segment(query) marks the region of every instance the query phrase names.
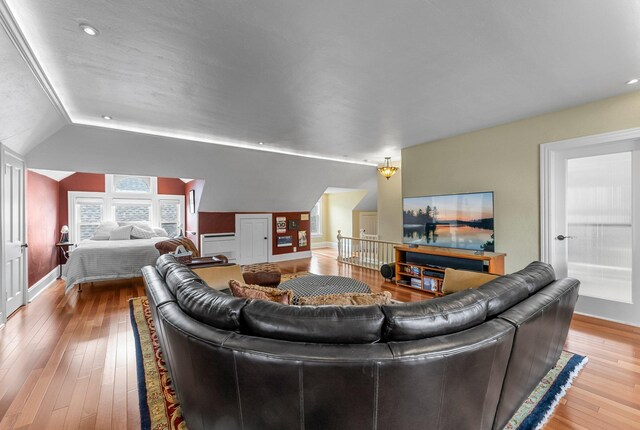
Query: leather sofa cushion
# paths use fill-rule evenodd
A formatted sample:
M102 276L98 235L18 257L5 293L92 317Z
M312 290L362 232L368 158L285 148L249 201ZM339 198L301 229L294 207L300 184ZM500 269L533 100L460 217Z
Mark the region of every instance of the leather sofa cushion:
M527 284L529 291L529 296L556 280L555 272L552 266L547 263L536 261L526 266L525 268L512 274L523 277Z
M180 264L176 264L169 267L166 273L165 282L168 288L173 295L177 297L177 293L180 288L188 281L194 280L202 284L205 284L203 280L195 273L189 268L185 266Z
M486 283L498 277L497 275L479 272L446 268L442 288L443 293L448 294L472 288L477 288Z
M527 282L521 276L515 276L507 275L495 279L479 287L478 290L486 295L488 299L487 306L487 318L500 314L509 308L525 299L529 296L529 291Z
M250 302L243 310L242 314L243 326L242 330L252 335L281 340L304 342L342 344L360 344L376 342L380 340L384 321L384 315L378 306L284 306L277 303L257 300Z
M487 297L479 291L470 289L439 298L417 302L399 304L383 305L382 309L387 318L383 332L384 339L390 341L406 341L448 334L463 330L479 324L485 320L487 313Z
M177 293L177 301L180 308L188 315L197 320L209 325L220 329L234 331L239 330L240 324L240 315L248 300L243 298L238 298L222 293L203 284L195 280L191 279L182 284Z
M165 254L160 256L156 261L156 265L155 266L158 271L163 278L166 277L167 270L172 266L178 264L174 256L169 254Z
M293 300L293 291L289 290L281 290L276 288L260 286L261 285L252 285L243 283L236 280L230 280L228 283L229 288L233 296L261 300L265 300L288 305L292 304Z

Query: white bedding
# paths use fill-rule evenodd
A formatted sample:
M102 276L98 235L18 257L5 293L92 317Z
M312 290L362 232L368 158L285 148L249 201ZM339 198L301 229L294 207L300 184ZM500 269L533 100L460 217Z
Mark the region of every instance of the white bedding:
M154 265L159 255L158 251L155 247L155 243L169 239L165 237L155 237L150 239L118 240L85 240L79 243L75 249L69 254L69 258L64 267L63 274L67 283L67 289L78 283L90 282L111 279L125 279L141 276L141 268L147 265Z

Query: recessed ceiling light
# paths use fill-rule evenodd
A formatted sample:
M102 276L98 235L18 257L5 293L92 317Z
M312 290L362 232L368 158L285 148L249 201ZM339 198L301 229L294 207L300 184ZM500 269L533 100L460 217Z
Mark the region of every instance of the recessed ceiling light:
M112 118L111 116L107 115L102 115L102 118L106 120L111 120Z
M84 23L83 23L78 26L82 29L82 31L88 35L93 36L97 36L99 33L98 29L88 24Z
M264 142L258 142L259 145L264 145Z
M632 79L626 82L627 85L631 85L635 84L639 82L639 79Z

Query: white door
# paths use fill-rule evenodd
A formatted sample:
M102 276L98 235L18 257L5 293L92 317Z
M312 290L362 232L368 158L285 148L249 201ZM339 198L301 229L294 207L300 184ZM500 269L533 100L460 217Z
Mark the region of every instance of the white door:
M3 261L2 274L4 310L3 320L14 312L21 306L26 304L26 255L24 203L24 180L25 174L24 161L3 149L2 158L3 162L2 195L2 219Z
M236 223L238 227L236 230L239 235L238 239L240 258L240 264L247 265L245 264L263 263L268 261L268 247L270 243L269 239L270 235L269 233L270 221L268 216L237 215Z
M548 261L553 265L560 277L568 276L579 279L581 283L579 299L576 308L577 312L612 320L640 325L640 272L638 263L640 255L639 223L640 205L640 144L638 139L623 140L596 144L572 145L552 151L548 171L550 178L549 222L543 240L543 252L546 244Z

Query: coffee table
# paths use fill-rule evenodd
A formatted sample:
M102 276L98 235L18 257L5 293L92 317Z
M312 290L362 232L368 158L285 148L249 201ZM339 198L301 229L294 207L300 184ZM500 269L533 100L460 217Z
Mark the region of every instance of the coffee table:
M298 305L298 297L315 296L344 293L370 293L371 291L368 285L361 281L346 277L331 275L311 275L292 279L281 283L278 288L284 290L292 290L294 295L293 304Z

